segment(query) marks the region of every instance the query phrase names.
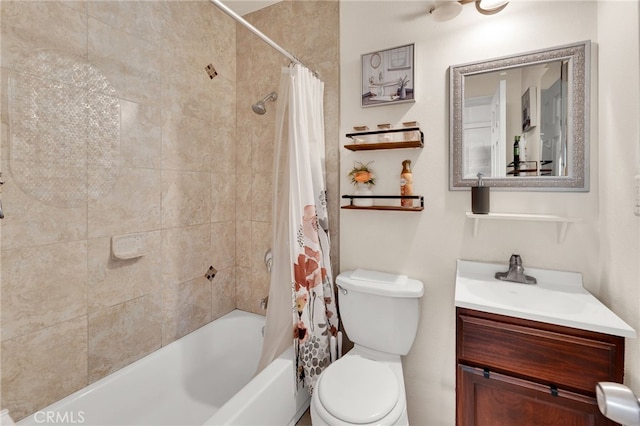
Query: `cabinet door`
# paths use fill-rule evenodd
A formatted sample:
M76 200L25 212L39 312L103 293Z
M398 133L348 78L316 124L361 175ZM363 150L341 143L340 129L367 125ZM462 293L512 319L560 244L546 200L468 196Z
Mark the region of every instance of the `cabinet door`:
M549 387L504 375L489 372L487 379L483 370L458 364L457 375L457 426L567 426L616 425L598 412L596 399L560 389L552 393Z

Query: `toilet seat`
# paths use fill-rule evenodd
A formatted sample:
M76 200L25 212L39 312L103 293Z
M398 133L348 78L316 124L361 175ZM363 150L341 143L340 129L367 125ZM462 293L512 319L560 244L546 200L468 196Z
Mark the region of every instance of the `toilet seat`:
M404 409L404 404L399 403L402 392L395 373L384 363L373 361L358 355L344 357L330 366L321 376L316 385L318 400L325 411L336 419L346 423L357 424L367 424L377 422L383 419L385 424L392 424L399 418Z

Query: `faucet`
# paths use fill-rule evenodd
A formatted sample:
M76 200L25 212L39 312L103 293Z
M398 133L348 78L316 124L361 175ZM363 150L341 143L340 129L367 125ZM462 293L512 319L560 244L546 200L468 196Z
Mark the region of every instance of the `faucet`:
M524 269L520 255L516 254L512 254L509 261L509 270L506 272L495 272L495 278L500 280L520 283L527 284L536 284L537 280L533 277L524 274Z
M267 309L268 303L268 297L269 299L268 295L267 297L260 299L260 308L264 310Z

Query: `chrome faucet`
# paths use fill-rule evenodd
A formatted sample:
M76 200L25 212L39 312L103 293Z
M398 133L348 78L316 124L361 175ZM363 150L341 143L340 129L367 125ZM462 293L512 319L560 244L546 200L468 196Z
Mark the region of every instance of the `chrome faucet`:
M260 308L264 310L267 309L268 303L268 297L269 299L268 295L267 297L260 299Z
M533 277L524 274L524 269L520 255L516 254L512 254L510 258L509 265L509 270L506 272L499 272L495 273L495 278L500 280L520 283L527 284L536 284L537 280Z

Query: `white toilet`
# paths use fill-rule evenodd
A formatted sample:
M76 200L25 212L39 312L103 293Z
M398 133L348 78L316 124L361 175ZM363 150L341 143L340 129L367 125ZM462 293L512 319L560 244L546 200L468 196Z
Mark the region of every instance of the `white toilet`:
M337 278L339 306L342 323L348 337L354 344L354 348L322 372L316 384L311 401L311 417L313 425L407 425L408 422L401 356L408 354L416 335L419 318L419 300L425 291L422 282L399 275L359 269L341 273Z

